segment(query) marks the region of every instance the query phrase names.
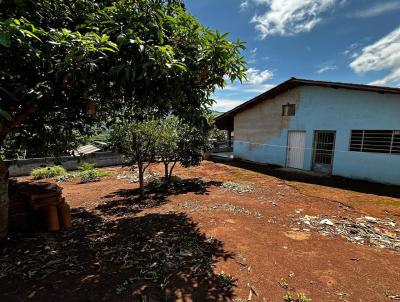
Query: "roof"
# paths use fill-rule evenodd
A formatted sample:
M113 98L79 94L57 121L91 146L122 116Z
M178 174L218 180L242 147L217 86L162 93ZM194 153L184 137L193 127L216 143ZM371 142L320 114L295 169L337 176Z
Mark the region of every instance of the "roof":
M90 154L96 152L101 151L101 149L91 144L86 145L82 146L81 146L77 148L78 155L79 154Z
M215 118L215 125L220 129L229 130L233 130L233 121L234 115L259 103L283 93L294 88L302 86L314 86L338 89L345 89L372 92L386 94L384 93L393 94L400 94L400 88L394 88L368 85L345 83L337 82L321 81L293 78L292 78L273 88L221 115Z

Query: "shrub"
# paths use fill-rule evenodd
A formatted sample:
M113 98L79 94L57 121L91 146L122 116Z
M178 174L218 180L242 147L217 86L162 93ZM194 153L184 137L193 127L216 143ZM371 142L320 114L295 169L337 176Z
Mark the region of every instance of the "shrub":
M86 183L99 181L101 177L111 176L112 174L111 172L103 171L97 171L97 170L93 168L94 169L83 170L83 171L79 173L80 181L80 183Z
M97 171L94 169L90 169L92 170L86 170L81 172L80 175L80 182L83 183L95 182L100 180L100 176L99 178Z
M79 170L83 171L94 170L95 168L95 164L91 164L91 163L84 162L79 168Z
M41 168L35 169L33 170L30 175L35 179L39 179L52 178L57 176L61 176L66 174L67 173L65 169L63 167L59 166L52 166L50 167Z

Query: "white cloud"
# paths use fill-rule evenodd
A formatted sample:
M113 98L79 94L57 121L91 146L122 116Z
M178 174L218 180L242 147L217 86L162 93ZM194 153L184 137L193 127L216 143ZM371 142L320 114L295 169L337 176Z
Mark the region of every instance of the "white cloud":
M249 55L247 61L247 63L251 64L255 64L257 61L257 53L258 49L256 48L249 50Z
M217 103L213 105L212 109L219 112L226 112L247 101L247 99L240 99L242 100L236 99L218 99L217 97L216 102Z
M363 48L361 54L349 64L351 69L358 73L366 73L372 71L379 71L388 70L389 74L383 78L372 82L373 85L389 85L400 86L400 27L399 27L376 42L368 46Z
M213 106L213 110L221 111L225 112L258 95L262 93L267 91L276 86L276 85L267 83L273 76L273 72L267 70L261 70L254 68L250 68L247 72L247 80L242 83L235 81L234 83L230 83L222 90L217 91L214 98L217 102L217 104Z
M246 71L247 79L246 84L254 85L258 85L261 84L270 79L273 77L273 72L266 70L261 71L257 69L253 68L249 68L247 72Z
M363 45L364 44L360 43L356 42L358 43L352 43L344 52L343 50L343 55L350 58L354 58L359 56L359 53L358 53L360 49Z
M260 33L261 39L271 35L277 35L288 36L297 34L303 32L307 32L314 28L322 19L320 14L324 13L333 8L337 5L340 6L344 5L345 1L335 0L253 0L244 0L241 4L241 9L247 9L251 3L261 6L266 7L267 11L261 15L256 15L252 18L251 22L255 24L255 28Z
M325 65L327 66L323 66L319 68L316 72L319 74L326 73L324 72L336 70L339 68L335 65Z
M255 54L257 52L258 48L253 48L255 49L251 49L250 52L251 54Z
M383 14L387 12L392 12L396 10L400 10L400 2L398 1L394 1L386 2L386 3L382 1L383 2L374 5L366 9L358 11L354 13L349 15L351 17L361 18L365 18L374 17Z

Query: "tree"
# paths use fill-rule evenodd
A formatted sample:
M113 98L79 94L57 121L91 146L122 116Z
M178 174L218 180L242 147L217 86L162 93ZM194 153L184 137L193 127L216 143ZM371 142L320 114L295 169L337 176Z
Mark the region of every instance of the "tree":
M178 162L184 167L189 167L194 165L198 165L201 161L203 153L206 149L208 144L208 137L207 132L204 132L197 128L181 121L176 116L171 116L162 120L153 119L140 122L129 122L116 124L111 133L111 140L113 147L125 157L127 164L131 166L133 171L137 164L139 179L140 193L140 197L144 198L144 173L151 163L160 162L164 165L165 174L164 179L167 184L169 183L174 169Z
M111 133L111 141L114 148L124 155L128 163L132 168L133 171L136 164L137 165L140 189L140 197L144 199L144 174L149 165L154 162L156 155L156 147L157 135L159 128L159 122L155 120L149 120L147 121L122 123L114 126L113 130Z
M210 98L217 87L224 87L226 78L230 80L241 79L245 77L245 61L239 52L245 47L241 41L234 42L228 41L228 34L223 34L205 27L196 19L185 11L182 1L154 1L115 1L112 5L105 7L89 17L86 26L99 28L100 32L106 32L119 48L119 52L110 59L111 70L109 74L112 80L109 89L114 98L119 98L118 107L120 113L115 119L133 120L131 119L144 120L149 115L153 118L162 118L172 115L193 123L201 124L206 109L214 103Z
M24 17L16 18L11 17L6 19L0 19L0 99L1 103L0 128L0 147L4 144L7 136L16 131L22 135L32 136L48 132L52 129L63 129L64 133L71 136L73 129L84 129L93 118L87 111L87 105L94 96L91 92L91 83L94 79L96 70L93 65L105 59L109 53L117 50L116 45L108 40L107 36L100 36L94 33L83 34L65 29L59 30L46 30L36 26ZM2 218L0 222L0 238L5 236L7 228L8 196L7 166L1 163L0 196L0 214ZM65 142L71 141L66 138Z
M54 139L56 144L68 148L74 137L73 130L83 134L91 131L91 126L100 119L110 124L122 120L141 121L151 118L161 118L172 114L201 128L205 111L212 103L210 97L217 87L224 87L226 78L232 80L245 78L245 62L239 51L245 47L241 41L234 42L228 41L228 35L206 28L196 19L185 11L182 0L79 0L75 1L61 0L56 1L46 0L33 1L4 0L0 5L0 148L9 134L18 134L19 143L33 135L43 141L51 133L57 138L57 133L63 133L65 140ZM0 192L0 204L6 204L6 192Z
M177 161L179 149L180 132L179 131L180 124L178 119L174 116L171 116L163 120L160 120L158 133L156 137L156 155L159 160L163 163L164 167L164 180L168 183L170 180L172 173L172 171ZM172 167L170 172L169 166L172 162Z
M199 128L181 120L174 116L169 116L168 118L164 119L159 122L159 129L156 136L156 158L164 164L164 178L167 183L169 183L174 169L177 163L179 163L184 167L188 167L197 165L201 162L204 152L207 151L209 145L208 140L208 132L211 128L208 124L206 128Z

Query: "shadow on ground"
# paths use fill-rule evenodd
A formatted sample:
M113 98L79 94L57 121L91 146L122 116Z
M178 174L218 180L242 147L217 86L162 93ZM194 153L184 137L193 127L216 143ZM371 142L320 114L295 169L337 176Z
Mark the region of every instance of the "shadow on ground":
M173 301L189 297L194 301L229 301L233 296L234 279L214 273L214 267L217 262L234 256L225 251L222 242L213 238L207 238L190 218L183 213L151 214L138 217L128 216L115 220L106 220L96 211L88 211L82 208L72 210L74 225L71 230L54 234L46 233L39 233L27 235L16 235L0 246L0 301L140 301Z
M159 206L168 202L168 196L191 193L201 195L205 195L209 194L209 188L212 186L219 186L223 183L211 181L206 182L199 178L188 179L182 180L172 183L167 187L165 185L157 186L150 186L146 189L148 198L142 200L138 198L139 194L139 188L131 189L120 189L108 195L104 196L104 199L113 199L111 200L107 200L102 204L97 206L96 209L106 215L118 216L119 217L126 215L128 213L137 213L147 208L151 208Z
M355 180L336 176L320 176L301 172L284 170L278 167L270 165L247 162L239 160L230 160L214 157L208 160L218 163L222 163L231 166L241 168L279 178L284 180L301 182L320 185L363 193L387 196L396 198L400 198L400 186L393 186L359 180Z

